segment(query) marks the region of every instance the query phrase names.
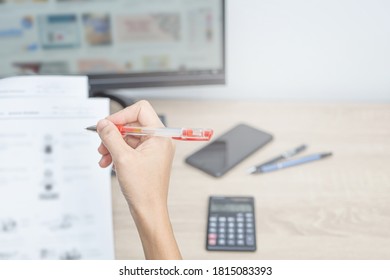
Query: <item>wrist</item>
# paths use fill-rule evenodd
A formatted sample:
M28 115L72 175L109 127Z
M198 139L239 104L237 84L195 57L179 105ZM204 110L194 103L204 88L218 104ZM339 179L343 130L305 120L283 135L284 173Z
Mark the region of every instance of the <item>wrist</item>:
M133 209L131 210L133 218L137 227L144 251L146 259L181 259L181 255L176 242L169 216L167 207L162 207L159 209L155 207L145 210Z
M150 203L146 205L139 205L129 204L130 212L137 226L141 223L145 223L148 221L153 224L158 222L161 221L169 221L169 217L167 205L161 204L156 204Z

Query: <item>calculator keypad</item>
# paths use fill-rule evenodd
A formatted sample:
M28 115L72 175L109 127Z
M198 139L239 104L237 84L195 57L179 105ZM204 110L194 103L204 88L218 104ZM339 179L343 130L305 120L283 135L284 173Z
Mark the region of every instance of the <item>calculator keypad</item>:
M244 213L224 214L211 214L208 223L208 227L207 246L209 250L230 250L251 251L255 250L255 230L253 213L248 212Z

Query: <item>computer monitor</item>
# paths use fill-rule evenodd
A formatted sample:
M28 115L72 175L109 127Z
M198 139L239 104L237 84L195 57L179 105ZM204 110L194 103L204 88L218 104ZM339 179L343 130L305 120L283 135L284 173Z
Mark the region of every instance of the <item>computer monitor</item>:
M0 77L30 74L42 74L88 75L92 91L99 91L108 89L171 86L225 84L225 0L116 0L109 1L99 0L0 0Z

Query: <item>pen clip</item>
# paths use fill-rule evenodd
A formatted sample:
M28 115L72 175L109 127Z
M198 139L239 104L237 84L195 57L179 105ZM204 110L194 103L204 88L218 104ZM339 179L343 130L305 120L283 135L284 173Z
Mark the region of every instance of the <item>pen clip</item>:
M283 158L286 159L296 155L304 151L307 147L307 146L303 144L303 145L300 146L291 150L287 151L284 153L282 155Z
M181 135L181 136L176 137L172 137L172 139L178 140L191 141L209 141L211 138L213 134L213 130L212 129L194 128L183 128Z

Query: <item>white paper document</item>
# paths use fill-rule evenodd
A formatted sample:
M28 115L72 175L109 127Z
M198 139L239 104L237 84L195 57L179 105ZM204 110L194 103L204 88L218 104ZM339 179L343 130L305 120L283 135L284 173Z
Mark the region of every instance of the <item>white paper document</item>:
M108 115L108 99L99 99L59 98L55 100L48 98L22 98L16 99L0 98L0 259L113 259L114 255L111 200L110 171L99 167L98 162L100 158L97 150L100 140L97 134L86 130L85 127L96 124L98 120Z
M24 99L41 97L53 99L64 98L68 99L80 98L84 99L88 97L89 87L88 82L88 78L84 76L22 76L16 77L5 78L0 80L0 98Z

